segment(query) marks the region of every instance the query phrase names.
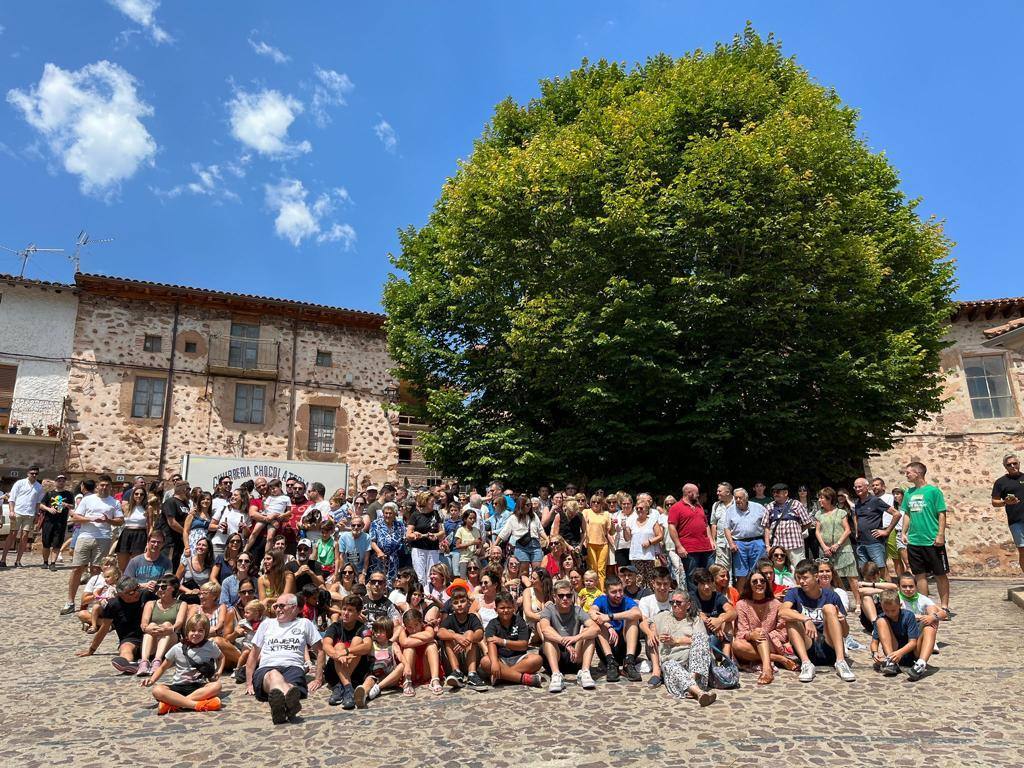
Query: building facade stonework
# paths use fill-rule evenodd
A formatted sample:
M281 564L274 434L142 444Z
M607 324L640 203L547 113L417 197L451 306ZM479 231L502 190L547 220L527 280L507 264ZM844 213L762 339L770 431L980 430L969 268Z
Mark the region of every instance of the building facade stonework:
M941 368L946 377L944 394L948 401L943 410L905 436L891 449L866 460L867 475L885 478L888 487L905 483L903 468L909 461L920 461L928 467L927 480L943 490L948 506L946 539L951 569L956 575L1020 575L1016 549L1012 546L1004 510L991 507L991 494L994 481L1005 472L1001 461L1008 452L1024 453L1024 298L959 303L949 334L952 345L942 353Z
M351 491L371 483L400 479L397 412L390 406L397 392L385 343L382 315L307 304L81 274L76 279L80 294L69 388L69 424L73 431L67 468L76 476L107 472L120 475L166 476L180 467L184 453L334 462L348 463Z

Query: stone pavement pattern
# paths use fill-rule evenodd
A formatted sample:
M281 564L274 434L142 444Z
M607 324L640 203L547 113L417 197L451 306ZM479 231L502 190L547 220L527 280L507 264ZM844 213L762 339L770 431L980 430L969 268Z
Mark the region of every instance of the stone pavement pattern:
M4 670L0 714L1 764L29 768L62 764L85 767L119 765L159 766L314 765L402 766L439 765L592 768L632 764L746 766L774 764L840 766L1024 766L1021 694L1024 689L1024 612L1005 600L1008 580L954 581L953 602L959 616L941 627L934 674L913 685L904 676L890 681L870 671L865 652L853 654L858 681L848 685L823 668L814 683L801 685L794 674L781 673L768 688L756 688L753 675L742 675L742 689L719 693L719 702L704 710L638 684L599 682L596 692L570 686L559 695L510 687L478 694L467 690L435 697L422 688L411 701L399 695L384 695L364 711L347 712L327 705L328 691L318 692L304 707L299 723L272 727L267 708L246 697L241 686L225 680L225 709L217 713L186 713L157 717L152 697L134 678L117 677L109 663L115 642L108 638L95 657L78 659L73 654L89 642L73 617L58 617L68 571L44 572L30 555L27 569L0 571L0 664Z

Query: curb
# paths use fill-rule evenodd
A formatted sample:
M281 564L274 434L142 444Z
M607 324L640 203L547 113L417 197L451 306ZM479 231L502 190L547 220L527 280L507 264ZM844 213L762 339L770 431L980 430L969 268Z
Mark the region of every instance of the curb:
M1024 611L1024 585L1021 586L1011 587L1008 591L1007 596L1007 600L1015 604Z

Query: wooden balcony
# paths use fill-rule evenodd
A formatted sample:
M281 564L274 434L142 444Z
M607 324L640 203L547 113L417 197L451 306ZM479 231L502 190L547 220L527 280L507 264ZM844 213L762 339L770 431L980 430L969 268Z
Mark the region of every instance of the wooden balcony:
M280 351L280 343L274 340L245 338L241 337L211 335L209 342L208 368L210 373L215 373L246 378L275 379L279 377Z

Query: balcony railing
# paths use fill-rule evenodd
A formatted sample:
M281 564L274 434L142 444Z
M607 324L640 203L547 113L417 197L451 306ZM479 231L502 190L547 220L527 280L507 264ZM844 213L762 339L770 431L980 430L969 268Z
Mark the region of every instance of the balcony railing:
M212 335L209 341L209 368L211 372L259 378L277 378L279 365L279 342L273 340L246 338L241 337Z
M65 400L23 398L0 400L0 433L6 435L10 434L58 437L63 427L65 415Z

